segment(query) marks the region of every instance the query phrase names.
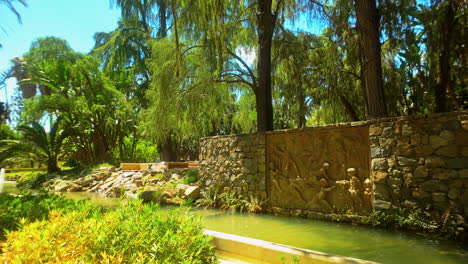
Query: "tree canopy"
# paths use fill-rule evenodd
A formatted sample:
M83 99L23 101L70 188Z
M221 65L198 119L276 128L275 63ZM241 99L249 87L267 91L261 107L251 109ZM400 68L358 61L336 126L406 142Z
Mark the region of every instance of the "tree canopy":
M384 117L466 109L468 105L466 40L468 19L463 1L453 0L424 1L408 0L295 0L252 0L246 1L216 0L114 0L111 5L120 9L122 18L112 32L95 33L95 48L87 55L72 50L65 40L53 37L41 38L32 43L30 50L20 58L15 59L10 75L16 77L25 97L19 122L51 122L60 116L62 127L78 131L67 139L67 158L82 163L97 161L150 161L156 159L156 150L166 161L197 155L197 142L200 137L226 134L259 132L283 128L296 128L331 123L363 120Z

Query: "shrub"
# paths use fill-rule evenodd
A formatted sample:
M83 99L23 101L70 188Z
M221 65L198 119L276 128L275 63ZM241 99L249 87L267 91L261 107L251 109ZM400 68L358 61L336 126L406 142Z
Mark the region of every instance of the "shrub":
M185 173L185 177L182 181L182 183L187 184L193 183L198 181L199 177L198 170L190 170Z
M42 194L29 194L19 197L15 197L6 195L0 196L0 240L1 240L6 230L11 231L18 230L21 221L25 223L39 220L46 220L50 211L53 210L67 212L75 210L80 210L84 212L88 212L94 210L98 210L98 207L85 200L70 200L58 195L44 193Z
M0 258L0 262L13 263L17 262L28 263L186 263L217 263L214 248L209 242L209 238L202 234L199 219L194 218L188 212L174 211L164 214L158 212L158 205L151 204L145 205L138 201L132 201L118 209L99 214L85 214L81 211L75 211L67 214L54 211L50 212L50 222L44 221L37 222L24 226L22 230L7 234L7 239L3 247L4 254Z

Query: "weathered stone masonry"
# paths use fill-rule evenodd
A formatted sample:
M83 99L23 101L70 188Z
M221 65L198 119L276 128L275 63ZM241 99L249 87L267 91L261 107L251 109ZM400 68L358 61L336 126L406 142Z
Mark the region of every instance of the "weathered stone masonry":
M265 172L266 172L265 139L265 134L252 134L250 135L220 136L201 139L200 144L199 169L201 177L200 181L203 188L212 186L219 189L230 189L240 191L247 193L255 197L266 199Z
M296 135L300 138L302 132L311 134L319 131L333 134L335 130L344 130L348 128L361 127L368 129L368 137L364 140L370 142L368 152L370 163L368 173L373 184L372 193L372 205L374 210L417 208L430 212L434 220L440 220L446 213L468 217L468 111L419 116L411 116L332 125L303 129L276 131L260 134L224 136L205 138L201 140L200 170L204 187L213 185L247 191L260 197L267 197L269 162L266 161L268 136L283 134ZM337 178L332 175L328 179L339 188L341 185L346 191L346 181L339 185L341 178ZM348 144L344 144L342 151L349 152L356 151ZM358 168L358 177L362 182L366 178ZM324 150L317 148L317 153ZM337 164L330 164L331 169ZM328 201L334 201L332 196ZM302 168L303 172L309 168ZM272 197L270 192L268 198Z
M370 125L369 133L371 145L371 154L374 183L375 209L408 208L429 211L435 220L440 220L443 214L458 214L468 218L468 112L457 112L423 116L405 117L381 120Z

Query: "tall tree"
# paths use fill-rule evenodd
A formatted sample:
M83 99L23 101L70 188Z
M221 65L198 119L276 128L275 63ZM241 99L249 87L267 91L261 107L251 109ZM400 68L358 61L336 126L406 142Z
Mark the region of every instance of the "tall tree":
M387 116L387 108L384 93L381 60L381 54L379 26L380 17L376 4L376 0L355 0L356 18L357 16L356 23L359 39L359 45L361 72L361 84L366 96L366 103L368 111L366 116L370 119L382 118Z

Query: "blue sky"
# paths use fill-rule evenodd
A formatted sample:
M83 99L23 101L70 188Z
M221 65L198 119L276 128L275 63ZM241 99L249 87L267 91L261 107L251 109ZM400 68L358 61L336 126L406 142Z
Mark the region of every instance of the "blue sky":
M23 7L20 5L16 5L22 19L22 24L19 24L15 15L7 8L0 4L0 42L3 46L0 50L0 72L3 72L10 67L10 60L23 54L28 51L31 44L37 38L49 36L55 36L65 39L75 51L86 53L90 51L94 44L93 36L95 32L106 31L111 31L117 27L117 22L120 17L120 11L116 8L111 8L109 0L27 0L28 7ZM5 102L5 91L9 97L13 94L16 80L10 79L7 83L8 89L0 88L0 101Z

